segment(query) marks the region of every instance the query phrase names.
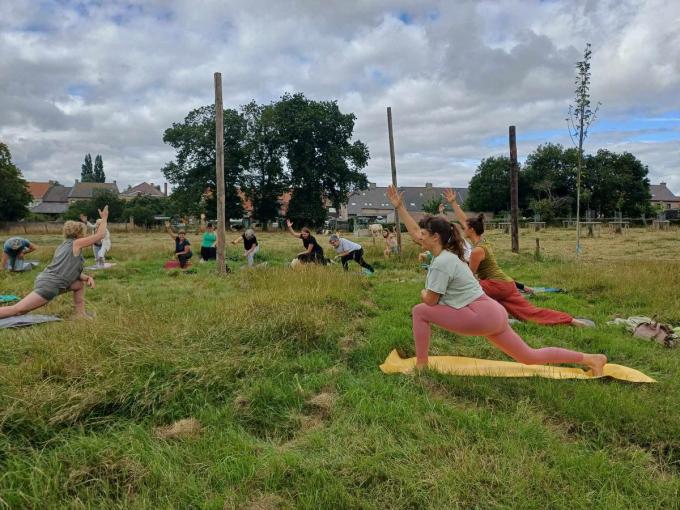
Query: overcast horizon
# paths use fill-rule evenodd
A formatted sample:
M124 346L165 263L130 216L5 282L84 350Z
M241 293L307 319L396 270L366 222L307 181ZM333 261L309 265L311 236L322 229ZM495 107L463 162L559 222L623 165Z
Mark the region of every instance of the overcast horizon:
M85 153L102 154L108 182L116 179L120 189L145 181L163 185L162 167L175 156L173 150L162 142L163 130L180 121L193 109L214 102L213 72L222 72L225 108L237 108L253 99L263 104L277 100L284 92L300 92L315 100L337 100L342 111L357 115L354 137L367 143L372 157L364 170L371 181L383 186L391 180L385 107L392 106L399 185L466 186L481 158L508 153L508 125L516 125L520 160L546 141L572 146L565 120L574 95L575 63L582 58L586 41L593 45L591 100L603 103L584 150L592 154L602 147L617 152L629 151L649 167L651 183L664 182L680 196L680 1L669 6L661 1L421 1L323 2L192 2L184 0L144 2L49 0L3 3L0 24L0 141L9 145L14 161L28 181L55 179L68 186L78 179Z

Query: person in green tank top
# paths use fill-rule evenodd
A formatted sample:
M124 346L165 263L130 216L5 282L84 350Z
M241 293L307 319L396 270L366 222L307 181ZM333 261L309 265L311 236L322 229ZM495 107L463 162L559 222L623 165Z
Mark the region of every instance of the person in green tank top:
M472 242L473 246L469 262L470 268L477 277L484 291L488 296L497 301L516 319L546 325L569 324L575 326L594 326L593 322L586 319L578 319L565 312L536 307L521 295L513 279L504 273L498 264L490 244L484 238L484 215L480 214L475 218L468 218L456 201L456 191L449 189L443 194L453 209L458 220L463 227L466 237Z
M88 317L85 311L84 293L86 285L94 289L94 280L91 276L83 274L84 259L82 253L83 249L102 241L106 235L108 214L108 205L99 211L101 221L94 235L86 236L86 225L80 222L70 221L65 222L63 229L65 240L56 250L52 262L36 277L34 290L15 305L0 308L0 319L25 314L45 305L60 294L69 291L73 292L76 317Z
M200 252L201 256L201 263L209 260L216 260L216 245L217 237L214 226L211 222L208 222L202 239Z

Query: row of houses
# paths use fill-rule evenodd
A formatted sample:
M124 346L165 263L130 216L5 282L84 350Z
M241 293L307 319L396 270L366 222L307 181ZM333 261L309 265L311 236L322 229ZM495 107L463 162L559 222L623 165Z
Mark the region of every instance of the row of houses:
M73 186L65 186L52 182L29 182L29 190L34 198L30 209L33 213L55 216L62 214L67 210L70 204L76 201L91 199L96 190L106 190L114 193L124 200L128 200L138 196L167 197L167 182L162 192L160 186L144 182L120 192L116 182L102 183L80 182L76 180ZM329 217L345 220L358 218L369 221L382 220L389 223L394 222L394 211L387 198L387 187L380 186L370 181L368 188L351 194L338 211L327 202ZM404 194L404 206L418 220L423 214L423 208L425 204L442 196L446 188L436 187L429 182L423 187L400 187ZM666 182L650 185L651 203L664 209L680 209L680 198L669 191ZM282 217L285 216L291 193L287 192L279 198L279 211ZM461 204L467 199L468 188L455 188ZM243 194L241 197L247 217L252 213L252 206Z
M80 182L76 180L73 186L64 186L55 182L28 182L29 191L32 195L31 212L48 216L56 217L66 212L70 204L80 200L87 200L93 198L95 191L101 190L114 193L124 200L128 200L141 195L160 197L167 196L167 183L163 192L158 185L144 182L120 192L116 181L109 183Z

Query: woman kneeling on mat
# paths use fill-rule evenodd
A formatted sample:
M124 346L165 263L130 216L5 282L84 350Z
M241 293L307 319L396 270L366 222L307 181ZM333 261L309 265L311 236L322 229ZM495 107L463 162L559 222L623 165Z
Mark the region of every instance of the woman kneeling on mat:
M308 263L312 262L326 265L326 261L323 249L318 243L315 238L311 233L310 229L306 227L303 228L300 233L296 233L293 229L293 224L290 220L286 220L289 233L293 236L302 240L305 250L297 255L298 260L303 263Z
M181 228L176 236L173 232L170 223L166 222L165 226L169 235L175 242L175 257L179 260L180 268L184 269L186 268L192 255L190 243L186 237L186 231Z
M108 213L108 205L99 211L101 221L95 234L86 237L86 225L80 222L72 221L67 221L64 225L63 231L65 240L56 250L52 262L36 277L34 290L23 299L14 305L0 308L0 318L22 315L43 306L60 294L69 291L74 292L74 299L75 313L77 317L86 317L84 297L85 285L94 288L94 281L92 277L82 273L84 264L83 249L104 239L106 232Z
M403 205L403 193L399 193L390 185L387 192L387 197L396 209L414 241L432 253L433 259L428 270L426 288L421 291L421 303L413 307L412 313L417 362L416 367L421 368L427 366L430 335L430 325L434 324L455 333L474 336L484 336L505 353L520 363L539 365L551 363L574 363L588 366L594 376L602 376L607 357L600 354L589 354L553 347L534 349L527 345L508 323L508 315L503 307L485 294L464 259L464 243L457 228L442 217L424 217L418 225Z
M444 194L446 199L452 207L458 220L464 228L465 235L473 243L473 249L469 260L470 269L477 275L480 285L487 295L501 304L512 316L521 321L529 321L544 325L570 324L576 326L594 326L593 322L574 318L570 314L545 308L536 307L521 295L514 280L505 274L498 265L490 245L484 238L484 217L481 213L477 218L468 218L456 201L456 191L449 189ZM523 289L527 288L520 284Z

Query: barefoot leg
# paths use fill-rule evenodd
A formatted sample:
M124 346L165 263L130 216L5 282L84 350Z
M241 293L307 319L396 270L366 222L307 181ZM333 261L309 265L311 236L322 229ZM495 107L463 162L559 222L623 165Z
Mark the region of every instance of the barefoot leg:
M31 292L30 294L14 305L4 307L0 307L0 318L10 317L25 314L46 304L48 301L35 292Z
M73 295L75 311L76 316L86 316L85 311L84 292L85 294L85 285L82 281L78 280L72 284L69 288L69 290L73 291Z
M589 367L592 371L592 376L598 377L604 375L603 369L605 364L607 363L607 357L602 354L584 354L583 363Z

